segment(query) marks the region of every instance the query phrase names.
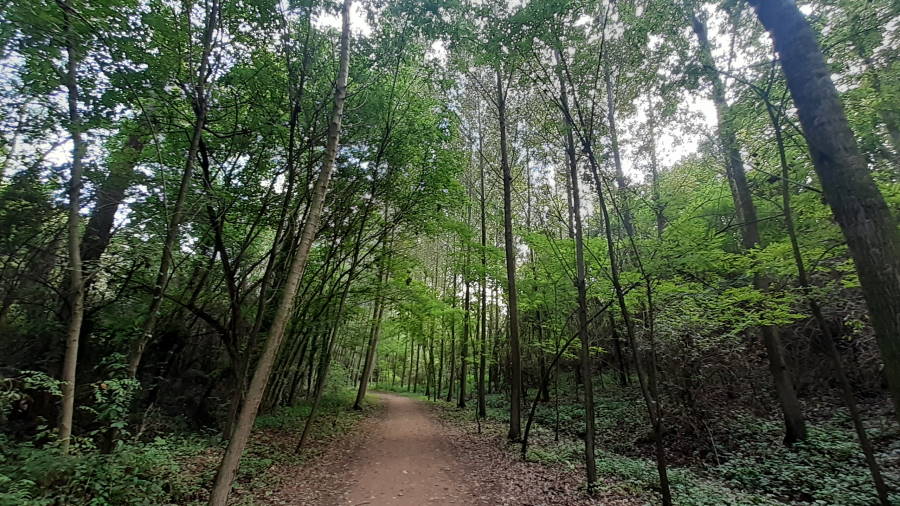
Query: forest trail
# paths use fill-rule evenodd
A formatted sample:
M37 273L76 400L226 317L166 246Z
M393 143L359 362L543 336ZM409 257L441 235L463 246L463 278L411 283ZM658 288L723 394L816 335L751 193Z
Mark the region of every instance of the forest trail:
M385 393L378 393L387 412L360 449L349 476L353 483L344 499L344 504L369 505L471 504L471 494L466 485L461 481L462 471L453 451L446 442L446 435L427 412L423 404L407 397Z

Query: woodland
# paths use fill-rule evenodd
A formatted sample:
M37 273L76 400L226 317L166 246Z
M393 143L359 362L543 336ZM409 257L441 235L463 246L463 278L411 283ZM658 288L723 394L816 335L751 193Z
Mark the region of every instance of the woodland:
M377 407L376 391L396 391L438 405L471 431L490 423L503 428L507 456L577 474L580 500L611 492L647 504L900 505L900 1L880 0L1 0L0 19L0 505L252 504L274 461L318 458L304 449L324 436L341 439ZM268 429L286 441L278 450L258 434Z

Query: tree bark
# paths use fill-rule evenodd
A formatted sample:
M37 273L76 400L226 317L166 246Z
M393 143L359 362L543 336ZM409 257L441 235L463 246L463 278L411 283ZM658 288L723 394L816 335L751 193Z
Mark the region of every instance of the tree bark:
M463 329L460 346L460 363L459 394L457 404L457 408L464 409L466 406L466 394L468 351L468 344L470 333L471 308L470 287L470 248L467 241L465 247L464 286L464 312ZM471 206L468 206L467 224L471 222Z
M174 252L177 248L181 225L184 219L184 208L188 193L208 111L208 91L207 86L209 62L213 46L213 37L220 18L220 1L213 0L206 17L203 38L203 48L199 67L196 76L197 81L193 85L193 106L195 119L189 147L171 220L168 225L159 266L153 287L153 293L147 316L142 326L140 334L134 341L129 352L127 372L130 378L136 378L142 357L146 347L152 338L162 305L164 294L170 279L170 271Z
M622 166L615 115L616 108L615 103L615 91L610 69L606 68L604 74L605 86L607 101L607 118L610 140L610 146L613 156L616 183L622 210L622 222L626 232L630 235L634 235L634 230L627 195L627 183Z
M663 506L672 505L672 499L667 472L664 448L662 444L662 424L659 407L658 396L652 386L648 388L641 366L636 344L636 333L625 298L626 290L622 287L619 272L619 268L609 212L604 191L605 182L600 172L599 164L594 154L590 131L582 124L578 134L583 150L587 156L590 170L594 180L603 222L603 230L606 240L610 267L610 276L620 311L626 325L627 335L633 356L644 401L653 430L657 453L657 464ZM560 106L567 124L571 127L575 126L567 102L560 101ZM590 379L586 377L584 382L587 387L590 383ZM649 281L641 268L643 276L649 287ZM639 263L639 257L635 248L635 258ZM629 235L629 241L633 242L633 237ZM561 55L557 54L561 60ZM650 292L648 287L648 297Z
M700 45L700 57L712 87L712 97L717 112L718 132L722 150L725 156L725 165L738 220L741 226L741 248L747 252L760 245L760 237L757 224L758 220L756 210L749 187L731 118L731 112L726 100L725 87L716 67L712 56L705 23L695 14L692 18L692 26ZM787 365L781 340L775 328L770 325L763 325L759 329L769 360L769 368L772 375L783 416L785 427L784 444L789 445L806 438L806 428L802 410L793 383L793 379ZM753 287L763 293L768 289L766 280L756 272L753 277Z
M382 258L379 267L379 275L378 273L379 284L378 288L379 292L375 300L373 312L372 322L363 371L353 409L360 410L366 394L369 380L374 366L377 347L380 334L384 305L384 296L383 291L387 276L387 265L388 259L384 256L388 254L386 241L382 253Z
M782 203L785 227L791 244L793 258L797 269L799 284L805 295L811 312L820 330L820 341L831 363L833 376L840 386L841 395L847 407L856 432L880 502L884 506L890 506L889 495L871 441L867 435L851 384L848 378L831 330L818 302L811 292L812 286L807 273L794 223L790 187L790 174L780 120L768 98L764 97L768 114L774 130L781 169L781 183Z
M584 397L583 401L585 425L584 448L588 493L592 492L597 479L594 442L595 433L594 407L590 345L587 314L586 273L584 256L583 227L580 209L581 203L579 179L572 126L566 115L563 115L565 135L565 149L569 172L568 176L572 199L572 208L570 212L573 217L576 260L576 275L573 281L577 291L578 308L577 312L578 326L578 334L581 344L581 374L584 385ZM564 107L568 110L568 97L565 82L561 77L560 82L560 100Z
M452 398L452 393L454 389L455 367L455 316L451 313L450 333L451 335L450 358L449 369L448 388L446 398L446 402L451 402ZM456 296L458 287L457 276L454 272L453 277L453 286L451 298L451 308L456 309Z
M667 222L665 215L665 205L661 202L659 167L656 144L656 115L653 109L652 99L648 99L648 126L649 130L647 139L650 158L651 184L651 195L653 211L656 219L657 238L662 238Z
M141 132L134 131L129 133L122 148L109 162L109 173L98 190L97 201L88 220L82 240L81 253L86 276L89 276L98 269L98 262L108 246L112 237L112 229L116 213L124 198L126 192L134 180L134 170L138 162L145 143L145 139Z
M486 198L485 171L483 158L479 155L479 182L480 190L479 209L480 213L481 277L480 281L481 287L479 315L480 319L480 340L479 361L477 375L477 416L482 418L486 417L486 399L485 376L487 345L487 279L486 220ZM479 123L479 151L482 151L483 138Z

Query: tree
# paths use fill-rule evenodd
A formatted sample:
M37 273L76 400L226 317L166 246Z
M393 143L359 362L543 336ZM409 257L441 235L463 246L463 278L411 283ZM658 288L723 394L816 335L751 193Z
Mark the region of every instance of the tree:
M227 447L217 472L209 503L212 506L221 506L225 505L260 403L277 353L284 335L286 324L293 307L297 289L307 262L309 252L317 231L327 189L338 151L349 64L350 29L349 12L352 0L344 0L342 8L342 26L340 43L338 75L335 82L334 103L328 131L325 155L322 167L311 192L311 200L295 255L292 260L273 321L252 378L247 396L241 408Z
M69 194L67 227L68 241L68 268L70 272L69 287L69 319L66 337L66 347L62 377L62 407L59 426L59 435L62 453L67 454L70 443L74 410L76 373L82 321L84 316L84 285L80 234L81 191L83 172L83 161L86 151L86 144L83 137L83 126L79 106L78 72L80 48L78 42L78 37L72 25L72 8L60 0L58 4L63 13L66 60L65 83L67 94L69 130L73 146L68 193Z
M516 285L516 263L517 251L513 235L512 214L512 174L508 158L506 104L508 88L504 88L504 78L499 67L496 71L496 106L498 114L500 143L500 161L503 183L503 201L504 245L506 258L507 298L509 321L510 373L510 426L507 439L518 441L521 436L521 390L522 380L519 332L518 297Z
M567 81L562 78L562 58L557 52L557 61L560 79L560 102L563 113L566 158L569 170L569 177L568 181L572 196L570 213L574 216L574 234L576 257L576 273L573 281L577 290L578 306L577 310L578 330L577 334L581 343L581 372L584 388L585 437L585 462L588 490L591 491L597 479L594 445L594 434L595 430L594 417L593 371L591 357L591 346L588 328L584 249L581 196L574 141L566 85Z
M760 21L772 36L790 92L796 106L808 147L826 199L842 231L856 266L885 367L885 372L895 405L895 417L900 420L900 299L900 232L859 151L831 78L831 74L812 29L795 4L787 0L765 2L750 0Z
M741 232L741 245L746 252L760 246L759 220L744 170L744 166L732 123L731 112L726 101L725 87L713 60L706 25L695 13L691 20L693 29L699 41L701 62L704 66L707 78L712 86L712 94L717 116L719 140L725 157L726 174L730 186L736 214ZM784 444L791 445L806 438L806 426L791 374L787 366L784 349L775 327L763 324L759 329L768 354L769 366L781 406L785 427ZM768 282L756 272L753 277L753 285L756 290L766 291Z

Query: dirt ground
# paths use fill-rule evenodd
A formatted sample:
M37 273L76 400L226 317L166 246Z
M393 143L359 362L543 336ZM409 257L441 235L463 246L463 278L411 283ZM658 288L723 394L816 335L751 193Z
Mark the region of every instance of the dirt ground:
M579 489L581 480L573 473L519 460L504 449L497 435L475 433L464 428L440 422L427 403L392 394L378 393L383 408L379 414L363 421L353 433L331 444L320 456L301 466L279 470L283 475L280 486L261 502L273 505L369 505L414 506L431 504L482 505L528 505L635 504L620 497L596 497L589 499Z

